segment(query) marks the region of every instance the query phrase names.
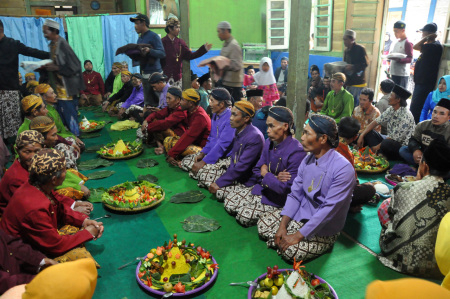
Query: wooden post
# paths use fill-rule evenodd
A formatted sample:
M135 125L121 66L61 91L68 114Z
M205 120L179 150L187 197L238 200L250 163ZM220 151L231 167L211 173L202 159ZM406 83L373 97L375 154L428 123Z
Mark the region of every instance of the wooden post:
M302 133L305 120L305 116L307 93L307 89L309 61L309 51L311 12L312 5L310 0L299 0L295 1L291 1L291 14L289 48L289 67L287 87L287 107L291 109L294 115L294 120L296 128L296 133L295 137L300 140Z
M181 37L186 43L189 48L189 0L179 0L180 10L181 32ZM190 88L191 84L190 75L190 61L184 60L182 63L182 88L185 89Z

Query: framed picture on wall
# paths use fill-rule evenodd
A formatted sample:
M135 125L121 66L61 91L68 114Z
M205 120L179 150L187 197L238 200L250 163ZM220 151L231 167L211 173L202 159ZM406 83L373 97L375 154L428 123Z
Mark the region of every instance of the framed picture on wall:
M150 22L150 27L165 27L166 21L169 17L169 15L174 15L179 19L179 0L147 0L148 15Z

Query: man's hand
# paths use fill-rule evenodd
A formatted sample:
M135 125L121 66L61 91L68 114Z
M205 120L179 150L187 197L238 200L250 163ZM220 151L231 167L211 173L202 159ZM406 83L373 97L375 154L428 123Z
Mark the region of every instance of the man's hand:
M72 143L71 145L75 150L76 151L79 153L81 153L81 150L77 143L75 142L76 143Z
M207 51L208 51L212 48L212 44L205 43L204 45Z
M44 68L48 71L57 71L59 70L59 66L57 65L53 62L52 62L50 63L49 63L45 65L44 64Z
M277 175L277 179L282 182L286 182L290 180L291 178L291 177L290 173L286 171L286 169L284 170Z
M358 138L357 143L357 149L362 148L364 144L364 138L361 134Z
M144 54L148 54L150 52L150 48L148 47L143 47L142 50L143 55Z
M107 102L106 100L102 105L102 111L105 112L106 111L109 104L108 100Z
M74 206L73 210L84 214L89 216L90 214L93 210L93 206L91 203L87 202L76 202Z
M261 176L264 177L265 177L265 176L268 172L268 166L265 164L261 166Z
M374 153L378 153L378 151L379 151L381 147L381 143L371 148Z
M279 242L279 244L278 246L283 252L290 246L297 244L304 239L304 237L298 230L296 233L288 235L289 234L284 235Z
M180 167L181 162L179 162L175 159L172 157L168 156L166 160L168 163L174 166Z
M95 221L96 220L85 219L85 220L83 223L83 227L87 230L93 235L97 238L100 238L104 230L103 224L104 223Z
M109 92L105 93L106 94L102 97L105 99L108 99L111 94L111 92Z
M413 157L416 164L419 164L422 159L423 154L421 150L417 149L419 150L415 150L413 154Z
M148 126L148 122L146 120L142 123L141 128L142 132L145 132L146 131Z
M85 198L88 199L90 196L90 192L89 188L88 188L84 185L80 185L81 189L81 190L83 193ZM89 204L91 205L93 211L93 206L90 202Z
M280 247L281 240L287 235L287 230L285 225L281 223L274 237L275 245L278 245L276 246Z
M427 41L436 39L437 38L437 34L435 33L433 33L426 36Z
M44 257L44 262L46 263L42 266L41 266L39 271L41 272L43 270L53 265L55 265L59 263L54 260L46 257L45 259Z
M221 188L215 183L216 182L212 183L208 189L208 191L212 194L216 194L216 192Z
M197 173L200 169L206 165L206 161L205 163L202 159L201 161L199 161L195 163L194 164L192 168L193 169L191 169L194 174L198 174Z
M196 162L198 162L202 160L206 155L203 153L201 152L196 156L195 161Z
M77 137L75 141L76 141L76 143L79 147L84 145L84 142L82 141Z
M119 112L118 113L118 117L121 118L122 118L122 117L125 112L125 108L120 108Z

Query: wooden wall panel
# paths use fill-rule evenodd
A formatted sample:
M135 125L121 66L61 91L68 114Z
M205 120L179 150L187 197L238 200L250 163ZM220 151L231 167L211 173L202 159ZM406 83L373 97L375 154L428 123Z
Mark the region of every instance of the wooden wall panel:
M26 10L25 1L23 0L0 0L0 15L24 15L26 14Z
M343 36L346 16L345 15L345 10L346 0L335 0L333 10L333 16L332 39L332 47L331 52L342 52L343 46L343 39L342 41ZM321 54L319 51L317 54Z
M87 0L82 0L81 3L81 14L95 14L112 13L116 13L116 1L114 0L98 0L100 4L100 9L96 10L92 10L90 6L91 1Z

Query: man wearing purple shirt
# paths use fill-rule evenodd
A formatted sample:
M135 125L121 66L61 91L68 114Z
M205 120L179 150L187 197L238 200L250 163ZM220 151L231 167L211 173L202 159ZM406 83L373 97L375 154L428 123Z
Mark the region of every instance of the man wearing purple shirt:
M339 142L336 122L330 117L322 115L312 115L301 139L304 149L311 154L306 158L301 163L286 202L282 211L276 210L265 214L258 221L259 236L267 240L268 247L277 248L279 253L287 260L309 260L317 257L324 253L332 247L345 223L346 218L352 198L355 181L354 169L350 162L335 150Z
M205 146L199 154L185 157L182 162L182 168L185 170L190 172L190 176L195 179L198 179L199 172L205 165L218 163L219 159L224 159L230 154L233 138L235 133L235 129L231 127L230 123L231 109L231 94L224 88L217 88L211 91L210 104L213 114L211 124L211 131Z
M253 179L245 184L250 186L256 182L253 187L242 187L237 190L228 193L224 202L225 209L231 214L237 214L236 218L241 225L246 226L251 226L256 224L259 218L263 213L281 209L284 205L287 195L289 194L292 183L297 174L298 166L306 155L299 141L293 138L294 132L294 121L292 112L286 107L275 106L270 108L267 119L268 131L268 138L266 141L260 158L253 170Z
M130 114L131 110L138 110L142 111L143 110L144 98L144 94L142 82L143 77L138 73L134 73L131 80L133 86L133 90L129 98L123 103L122 103L118 116L119 118L123 118L125 113L126 114Z

